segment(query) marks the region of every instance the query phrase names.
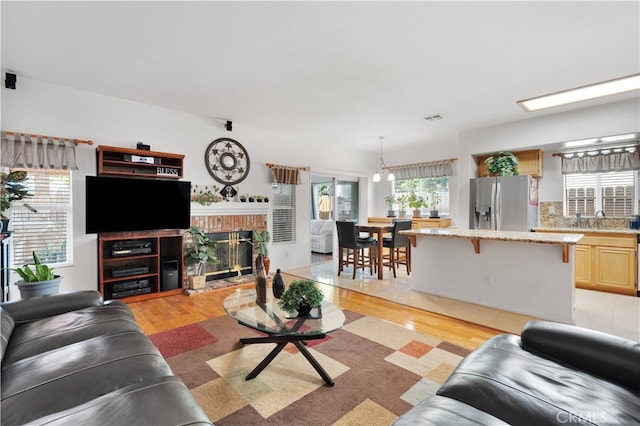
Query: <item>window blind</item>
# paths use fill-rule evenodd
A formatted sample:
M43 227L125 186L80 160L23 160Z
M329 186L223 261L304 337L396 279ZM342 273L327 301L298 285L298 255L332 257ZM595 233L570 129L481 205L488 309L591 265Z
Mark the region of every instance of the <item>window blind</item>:
M272 240L274 243L285 242L293 242L296 238L296 211L295 206L296 202L295 195L295 185L289 184L278 184L274 183L272 186L272 197L273 201L272 208L272 235Z
M633 209L634 181L633 176L634 172L611 173L602 174L601 186L602 204L602 209L605 215L612 217L624 217L633 215Z
M626 171L624 172L596 173L578 174L568 174L564 176L565 186L565 215L574 216L579 212L585 216L594 216L597 210L601 210L609 217L626 217L634 214L635 183L635 171Z
M11 209L11 230L15 233L12 245L13 253L13 266L20 266L33 262L32 252L35 251L41 263L56 264L71 263L73 258L71 180L70 172L66 170L51 171L41 170L28 170L28 176L25 182L34 196L17 203Z

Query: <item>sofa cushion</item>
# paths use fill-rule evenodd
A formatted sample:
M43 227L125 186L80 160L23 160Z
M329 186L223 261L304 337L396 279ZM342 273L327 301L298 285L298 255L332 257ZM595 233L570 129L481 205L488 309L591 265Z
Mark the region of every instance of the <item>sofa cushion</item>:
M493 337L463 360L437 393L463 402L512 424L586 423L591 422L598 424L637 424L640 419L639 393L607 380L536 355L521 349L519 336L505 334Z
M433 396L422 401L394 422L392 426L427 426L454 425L458 426L473 425L493 425L498 426L507 424L489 414L476 409L473 407L453 399L439 396Z
M69 312L23 324L16 327L10 340L4 362L9 363L67 345L103 335L116 334L127 331L141 331L129 309L125 305L117 304L102 306L92 307Z
M640 391L640 343L598 331L565 324L542 321L529 321L523 328L521 336L522 348L543 357L567 364L631 388Z
M29 424L72 425L134 425L138 424L153 425L211 425L209 419L196 402L186 387L178 378L170 376L148 380L142 383L136 383L109 393L103 396L79 405L75 407L40 418Z
M152 342L142 333L137 331L105 336L100 336L58 348L2 366L2 424L22 424L53 413L66 410L126 386L148 380L173 374L168 365Z
M15 324L12 316L5 310L0 307L0 361L4 361L4 355L8 346Z

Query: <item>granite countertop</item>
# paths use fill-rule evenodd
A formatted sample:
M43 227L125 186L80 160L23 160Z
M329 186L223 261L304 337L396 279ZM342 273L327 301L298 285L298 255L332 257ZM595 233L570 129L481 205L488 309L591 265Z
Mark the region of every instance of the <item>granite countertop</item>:
M564 227L539 227L534 229L535 232L556 232L579 233L592 233L615 234L636 235L640 235L640 230L636 229L614 228L606 228L602 229L588 228Z
M402 234L417 236L444 237L505 241L538 243L575 245L583 236L583 234L573 232L565 234L561 233L529 232L501 231L466 229L444 228L420 228L406 231L401 231Z

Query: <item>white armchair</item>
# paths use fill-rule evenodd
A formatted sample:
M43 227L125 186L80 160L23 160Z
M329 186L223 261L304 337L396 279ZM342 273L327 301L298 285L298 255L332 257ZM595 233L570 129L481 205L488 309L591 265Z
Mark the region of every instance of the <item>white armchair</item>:
M332 220L311 220L310 232L311 236L311 248L312 252L327 254L332 253L333 243L333 232L335 225Z

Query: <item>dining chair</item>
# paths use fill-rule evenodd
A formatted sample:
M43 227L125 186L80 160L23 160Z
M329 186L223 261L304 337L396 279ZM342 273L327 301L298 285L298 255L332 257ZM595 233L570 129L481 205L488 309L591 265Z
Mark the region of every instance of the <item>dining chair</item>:
M343 270L344 266L353 265L353 280L356 276L356 270L360 268L364 269L368 266L372 275L374 273L376 254L377 240L372 237L360 237L357 231L355 222L349 221L336 221L338 240L338 262L339 260L338 277Z
M383 247L388 249L388 253L384 254L383 259L387 260L384 266L388 265L391 270L392 268L394 278L396 278L396 266L403 264L406 266L407 274L410 275L411 269L411 243L409 237L406 235L400 234L400 231L412 229L412 220L394 220L394 225L391 237L387 237L383 238Z

